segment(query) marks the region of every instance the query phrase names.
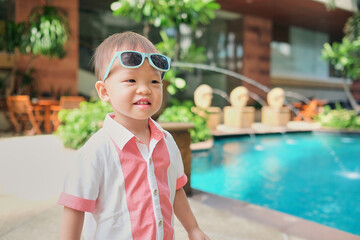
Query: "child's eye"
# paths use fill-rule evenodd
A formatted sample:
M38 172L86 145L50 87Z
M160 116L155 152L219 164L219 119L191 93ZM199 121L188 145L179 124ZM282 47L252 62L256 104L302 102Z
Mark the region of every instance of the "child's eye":
M152 80L151 83L155 84L159 84L161 82L158 80Z
M131 83L135 83L137 81L133 79L127 79L129 80L125 80L125 82Z

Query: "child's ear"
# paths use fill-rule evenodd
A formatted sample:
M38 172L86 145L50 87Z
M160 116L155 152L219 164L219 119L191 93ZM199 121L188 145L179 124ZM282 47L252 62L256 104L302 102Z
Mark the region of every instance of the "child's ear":
M102 81L97 81L95 85L95 87L97 91L99 98L103 101L108 102L109 100L109 96L105 87L105 83Z

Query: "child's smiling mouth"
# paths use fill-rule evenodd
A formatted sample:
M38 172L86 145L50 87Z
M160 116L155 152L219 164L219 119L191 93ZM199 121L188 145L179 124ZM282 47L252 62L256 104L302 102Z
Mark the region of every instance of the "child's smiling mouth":
M134 103L134 105L143 106L143 105L147 106L151 105L151 101L147 99L140 99Z
M137 102L134 104L139 105L149 105L152 103L146 102Z

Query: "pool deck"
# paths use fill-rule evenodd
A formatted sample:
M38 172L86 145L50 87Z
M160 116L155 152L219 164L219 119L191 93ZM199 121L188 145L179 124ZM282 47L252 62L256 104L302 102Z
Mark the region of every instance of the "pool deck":
M355 235L329 227L284 213L262 207L252 204L237 200L230 199L195 190L192 198L206 205L214 208L218 210L222 210L226 212L230 212L241 219L245 219L247 222L259 224L259 226L265 226L276 231L283 234L284 239L288 239L284 236L296 236L296 239L319 240L360 240L360 236Z
M59 233L62 208L55 203L61 188L65 171L71 158L75 151L64 148L59 140L53 135L40 135L28 137L16 137L8 136L0 138L0 240L21 240L26 239L43 240L59 239ZM308 240L344 240L360 240L360 236L354 235L304 220L282 213L239 201L225 198L194 190L193 195L188 199L202 229L214 240ZM176 219L175 224L175 235L178 240L187 239L187 234Z

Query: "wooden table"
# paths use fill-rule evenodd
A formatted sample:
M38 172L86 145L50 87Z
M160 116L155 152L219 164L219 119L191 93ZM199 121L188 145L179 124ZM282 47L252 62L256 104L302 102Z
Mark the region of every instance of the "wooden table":
M51 133L52 131L51 118L50 120L51 112L51 106L55 105L59 105L59 101L54 99L39 99L33 104L39 106L40 106L43 108L44 114L44 131L47 133Z

